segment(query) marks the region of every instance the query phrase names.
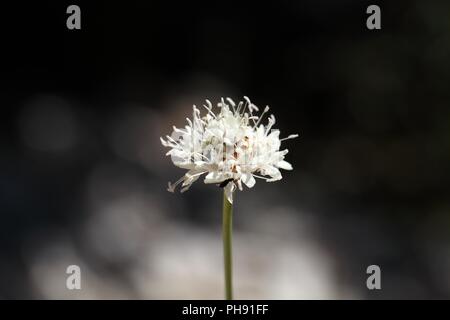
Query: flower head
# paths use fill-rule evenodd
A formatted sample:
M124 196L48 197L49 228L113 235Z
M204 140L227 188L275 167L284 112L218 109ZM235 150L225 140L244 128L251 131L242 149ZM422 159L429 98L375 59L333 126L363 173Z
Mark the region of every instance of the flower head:
M236 104L230 98L222 99L217 105L219 112L214 112L211 102L207 100L203 106L206 110L206 114L202 116L199 109L194 105L192 120L187 118L187 125L183 128L178 128L174 126L172 134L165 139L161 138L162 145L170 148L166 155L170 155L175 166L188 170L185 175L173 184L169 182L168 190L172 192L181 183L181 192L186 191L201 175L206 174L204 181L207 184L216 184L224 188L228 199L232 204L233 193L236 189L243 190L242 183L251 189L255 184L255 177L263 179L269 182L280 180L282 176L279 169L292 170L292 165L283 159L289 150L280 150L281 141L298 137L296 133L283 139L279 139L280 131L272 128L275 123L275 117L271 114L266 125L261 124L262 119L269 109L268 105L259 116L253 114L260 110L245 96L243 101Z

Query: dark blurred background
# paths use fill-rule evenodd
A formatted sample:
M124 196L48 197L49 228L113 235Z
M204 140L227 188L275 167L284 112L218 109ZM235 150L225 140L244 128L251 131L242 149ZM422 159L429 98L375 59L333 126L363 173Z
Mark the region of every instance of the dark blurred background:
M0 132L0 298L57 298L222 299L221 189L198 182L185 194L171 194L166 191L167 181L175 181L184 171L173 166L158 138L171 132L171 125L182 126L193 105L227 96L237 101L247 94L257 106L270 105L283 136L298 132L302 137L285 142L294 171L283 173L283 181L271 184L259 181L253 189L238 193L235 208L235 289L237 299L348 299L450 298L450 89L450 1L358 1L306 0L261 2L47 1L2 5L0 21L1 47ZM366 7L372 3L381 6L382 29L371 31L366 28ZM82 290L66 290L66 268L73 263L82 269ZM66 7L72 3L81 6L81 31L66 29ZM368 291L366 267L374 263L382 267L381 290Z

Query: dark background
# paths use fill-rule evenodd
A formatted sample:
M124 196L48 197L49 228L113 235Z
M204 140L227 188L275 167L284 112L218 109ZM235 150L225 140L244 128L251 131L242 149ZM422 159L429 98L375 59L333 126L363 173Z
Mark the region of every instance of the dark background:
M270 185L259 180L254 188L238 194L235 209L235 249L236 297L253 299L380 298L450 298L450 206L449 199L450 165L450 3L445 1L395 1L387 2L313 0L260 2L50 1L2 5L0 21L1 48L0 129L0 298L222 298L220 226L221 191L200 181L187 193L174 195L166 192L166 185L183 174L166 159L158 137L170 133L172 125L182 126L193 105L227 96L237 101L247 94L257 106L270 105L282 134L299 133L301 138L285 142L294 171L284 172L282 181ZM82 266L83 289L77 292L65 290L66 268L70 263ZM366 287L366 268L375 263L382 269L382 291L369 291ZM379 4L382 14L382 30L366 29L367 5ZM66 7L71 4L80 5L82 30L66 29Z

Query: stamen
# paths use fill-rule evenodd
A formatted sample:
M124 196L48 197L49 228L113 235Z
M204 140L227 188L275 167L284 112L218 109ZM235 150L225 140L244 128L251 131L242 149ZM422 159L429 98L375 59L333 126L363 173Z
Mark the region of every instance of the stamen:
M269 178L261 176L254 174L252 174L254 177L259 178L264 180L268 180Z
M174 126L173 127L174 132L186 134L187 134L189 133L185 130L178 128Z
M208 171L204 171L194 174L186 174L184 175L188 178L192 178L203 174L207 172Z
M212 115L216 120L217 118L217 117L211 110L208 106L204 105L202 106L205 107L208 111L208 113ZM207 123L201 120L202 122L206 124Z
M237 108L237 113L243 115L243 111L241 114L240 112L241 106L242 108L243 103L244 102L240 101Z
M280 139L280 141L284 141L285 140L297 138L299 135L297 134L292 134L287 137Z
M269 117L269 121L268 124L266 128L265 135L267 135L270 130L275 123L275 118L273 114Z
M171 141L170 142L174 143L176 146L181 147L179 143L171 137L168 135L166 135L167 139Z
M237 105L235 103L231 98L227 97L226 99L230 104L233 108L234 107Z
M183 181L184 181L185 176L182 177L173 184L170 182L168 182L168 189L166 189L170 192L174 192L177 185L178 185Z
M252 109L251 104L252 106L250 99L246 96L244 96L244 98L246 102L246 106L248 106L250 111L252 111Z
M231 106L234 114L235 113L236 113L235 105L232 104ZM223 105L227 105L228 106L225 102L224 98L222 96L221 99Z
M262 119L265 114L266 113L268 112L270 108L268 107L270 106L266 106L262 113L259 117L258 121L255 124L253 128L256 128L258 126Z
M246 102L244 106L244 108L243 113L248 106L250 114L249 120L250 119L252 119L254 126L256 122L255 121L253 118L254 116L253 117L253 112L252 105L250 99L246 96L244 96L244 98Z
M242 111L242 113L243 115L248 105L248 101L246 99L246 101L244 104L241 100L240 105L241 103L245 106L244 107Z

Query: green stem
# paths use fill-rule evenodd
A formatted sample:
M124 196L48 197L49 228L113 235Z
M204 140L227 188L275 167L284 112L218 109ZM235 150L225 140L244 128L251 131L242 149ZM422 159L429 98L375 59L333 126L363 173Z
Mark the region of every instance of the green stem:
M225 300L233 300L232 275L232 210L232 204L228 200L224 191L223 200L223 222L222 231L223 241L224 263L225 285Z

